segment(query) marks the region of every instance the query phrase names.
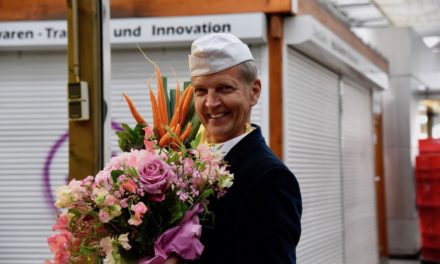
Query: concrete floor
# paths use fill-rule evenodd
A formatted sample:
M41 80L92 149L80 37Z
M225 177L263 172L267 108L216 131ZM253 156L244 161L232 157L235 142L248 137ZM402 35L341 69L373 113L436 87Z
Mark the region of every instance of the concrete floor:
M418 260L388 260L388 263L386 264L420 264L422 263Z

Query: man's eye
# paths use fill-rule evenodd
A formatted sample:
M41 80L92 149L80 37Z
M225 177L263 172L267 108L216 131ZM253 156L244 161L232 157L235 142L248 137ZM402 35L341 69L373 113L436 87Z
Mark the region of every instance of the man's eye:
M194 93L195 93L196 96L201 96L205 94L206 94L206 90L204 89L196 89Z
M223 92L230 92L234 90L235 89L231 86L224 86L220 88L220 91Z

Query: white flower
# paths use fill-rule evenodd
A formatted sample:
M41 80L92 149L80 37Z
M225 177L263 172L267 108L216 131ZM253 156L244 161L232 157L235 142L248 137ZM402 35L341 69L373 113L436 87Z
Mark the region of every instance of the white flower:
M100 240L100 246L103 250L106 256L104 260L104 263L107 264L115 264L115 260L112 253L113 253L113 241L110 237L106 237Z
M219 187L222 189L225 188L229 188L233 185L233 181L234 177L233 174L227 173L228 174L221 175L218 180Z
M58 188L57 187L56 193L57 199L55 203L55 206L58 208L71 208L73 205L74 200L73 199L71 195L71 191L67 185L63 185Z
M129 250L131 249L131 245L127 242L129 242L128 235L128 233L124 234L121 234L118 238L118 240L121 245L125 250Z

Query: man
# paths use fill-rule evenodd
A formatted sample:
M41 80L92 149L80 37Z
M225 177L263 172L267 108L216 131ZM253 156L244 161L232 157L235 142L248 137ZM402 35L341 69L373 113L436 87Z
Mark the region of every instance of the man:
M194 92L195 109L204 127L204 137L208 143L217 144L225 154L225 159L234 175L234 183L225 196L217 200L213 199L209 206L214 215L212 223L205 224L202 233L202 243L206 246L202 256L196 263L223 264L242 263L263 263L267 264L282 263L296 263L295 248L299 240L301 231L300 220L302 210L300 190L296 179L283 163L273 154L266 144L258 126L250 124L251 108L257 104L261 90L261 82L258 78L253 57L247 45L231 34L211 34L193 41L189 64Z

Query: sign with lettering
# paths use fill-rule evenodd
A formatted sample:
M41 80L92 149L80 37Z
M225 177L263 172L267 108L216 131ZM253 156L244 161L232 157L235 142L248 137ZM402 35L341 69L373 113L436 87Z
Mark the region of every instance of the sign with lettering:
M340 38L320 23L313 17L308 15L304 15L289 19L285 24L286 31L285 38L287 44L293 45L307 53L312 57L316 54L322 54L322 52L317 52L316 48L325 51L324 53L334 58L329 60L333 63L341 62L356 70L379 87L386 90L388 86L388 78L387 73L382 70L368 59L361 54ZM321 56L319 59L323 60L325 58Z
M165 45L169 44L174 45L178 43L186 44L203 35L211 33L231 33L236 35L248 43L262 43L266 41L266 22L264 14L260 13L247 13L242 14L203 16L169 17L112 19L110 22L110 40L112 44L132 44ZM57 46L65 47L67 43L67 21L24 21L20 22L0 22L0 48L49 47Z

